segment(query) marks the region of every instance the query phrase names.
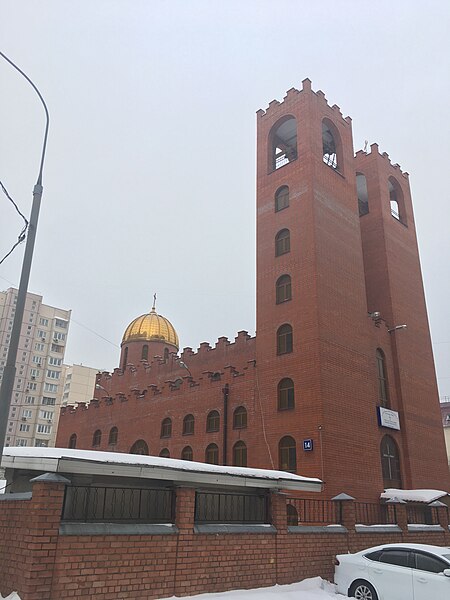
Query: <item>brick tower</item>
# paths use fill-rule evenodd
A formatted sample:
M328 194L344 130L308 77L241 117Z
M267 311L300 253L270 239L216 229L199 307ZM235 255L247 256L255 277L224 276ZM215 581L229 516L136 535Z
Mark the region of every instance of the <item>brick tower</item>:
M399 165L392 165L386 152L380 155L377 144L372 144L371 153L357 152L355 161L358 181L365 178L367 197L367 204L360 219L363 245L368 310L380 312L387 325L392 357L392 376L391 395L401 415L401 431L400 442L403 459L404 487L449 489L449 472L445 468L446 458L430 334L421 273L408 174L401 171Z
M360 217L350 118L343 118L338 106L329 106L323 93L311 91L311 81L305 80L301 91L290 89L282 103L273 100L266 111L258 110L257 209L257 335L258 397L266 433L260 439L259 456L276 466L323 477L327 497L342 490L343 481L348 492L360 497L372 497L384 487L418 487L426 483L419 474L427 472L427 485L449 485L444 473L445 461L417 460L414 474L409 461L419 429L423 427L423 442L437 444L441 455L438 414L429 417L431 399L437 409L433 364L407 180L401 177L404 192L397 190L397 200L412 226L406 234L402 225L391 222L388 193L379 192L382 177L391 188L386 158L367 159L370 163L369 195L374 205L374 215ZM377 408L380 404L400 414L400 429L387 429L378 423ZM399 225L402 237L408 236L408 248L403 238L386 242L382 260L374 251L384 234ZM392 446L400 448L397 458L387 457L387 477L379 451L386 433ZM409 328L404 340L399 341L401 332L388 329L407 321ZM418 391L410 376L418 359L423 363L417 371ZM362 240L361 221L376 222ZM383 403L377 390L383 383L390 403ZM383 378L377 373L379 353L383 358ZM403 372L399 366L405 362L412 366ZM390 283L387 271L399 279ZM409 395L407 408L403 396ZM414 454L424 454L419 447Z

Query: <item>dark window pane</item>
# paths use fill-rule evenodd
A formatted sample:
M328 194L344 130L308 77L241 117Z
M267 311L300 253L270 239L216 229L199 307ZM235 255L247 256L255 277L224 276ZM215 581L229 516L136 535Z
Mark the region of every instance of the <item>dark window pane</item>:
M383 551L379 559L379 562L400 566L407 567L409 566L408 556L409 558L409 552L400 550L391 550L387 551Z
M280 440L279 445L279 466L280 470L296 473L296 444L294 439L290 436L286 436Z
M247 412L245 408L243 407L239 407L234 411L233 420L233 428L236 429L242 429L247 427Z
M290 252L290 233L288 229L283 229L276 235L275 242L275 255L278 256Z
M208 414L207 418L206 431L209 432L214 432L219 431L220 425L220 416L218 412L219 411L212 411Z
M275 197L275 211L277 212L289 206L289 189L286 185L277 190Z
M218 446L215 444L210 444L207 448L205 452L205 461L206 463L218 465L219 463L219 455Z
M195 420L193 415L188 415L184 418L183 423L183 435L190 435L194 434L194 430Z
M278 410L284 410L293 409L295 405L294 388L294 383L290 378L286 378L282 379L278 385Z
M291 325L285 324L280 327L277 332L277 353L280 354L289 353L293 351L293 334Z
M276 283L276 303L279 304L288 301L292 299L291 278L289 275L284 275L278 279Z
M439 559L426 554L416 553L416 568L420 570L427 571L433 573L441 573L446 569L450 568L450 565Z
M247 467L247 448L244 442L240 441L235 444L233 448L233 465L236 466Z

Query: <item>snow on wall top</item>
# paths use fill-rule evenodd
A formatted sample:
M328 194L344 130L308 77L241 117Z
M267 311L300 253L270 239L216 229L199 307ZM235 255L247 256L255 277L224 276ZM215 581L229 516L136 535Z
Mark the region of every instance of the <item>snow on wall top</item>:
M63 458L106 463L136 465L185 471L238 476L272 480L283 480L295 482L315 483L322 484L320 479L306 477L282 471L207 464L198 462L152 456L130 454L113 452L95 451L77 449L32 447L4 447L3 456L13 457L52 459L59 459Z
M392 489L387 489L381 494L380 498L387 500L395 498L408 502L418 502L429 503L448 495L449 493L441 490L425 489L405 490L390 488Z

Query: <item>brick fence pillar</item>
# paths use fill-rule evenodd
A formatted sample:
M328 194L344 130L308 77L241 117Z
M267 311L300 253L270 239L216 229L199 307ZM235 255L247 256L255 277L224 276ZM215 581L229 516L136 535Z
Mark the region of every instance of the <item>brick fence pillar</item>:
M49 600L51 596L51 590L60 524L66 484L71 482L67 479L54 473L46 473L31 480L32 486L32 497L27 526L25 541L28 551L27 572L23 574L26 579L26 592L22 600Z
M175 523L180 533L192 533L194 525L195 499L195 488L176 488L176 506Z
M338 517L340 517L340 524L344 526L349 532L353 532L355 529L356 518L355 509L354 498L345 493L341 493L333 498L331 500L337 504Z
M393 506L395 510L396 520L398 526L402 531L403 535L408 533L408 524L407 507L406 502L397 498L393 498L385 503Z
M438 521L439 525L443 528L444 531L443 536L444 540L443 545L447 545L450 541L449 522L449 511L448 506L441 501L437 500L428 505L436 509Z
M278 533L287 533L287 507L286 498L285 494L276 492L271 492L270 497L270 508L271 520Z

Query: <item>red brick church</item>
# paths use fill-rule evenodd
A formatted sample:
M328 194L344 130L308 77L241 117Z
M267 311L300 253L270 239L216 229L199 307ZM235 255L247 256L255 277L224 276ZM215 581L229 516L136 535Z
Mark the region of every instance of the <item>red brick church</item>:
M61 411L57 446L148 454L211 463L285 470L323 479L326 498L343 491L356 497L375 500L386 487L450 489L449 478L408 176L373 144L369 152L353 150L351 118L343 117L338 105L329 106L323 91L314 92L307 78L301 90L290 89L282 102L274 101L257 113L257 336L252 337L242 330L233 341L220 337L213 347L204 342L196 352L185 347L180 354L177 332L168 319L153 310L135 319L126 329L122 340L120 364L113 372L99 375L94 401Z

